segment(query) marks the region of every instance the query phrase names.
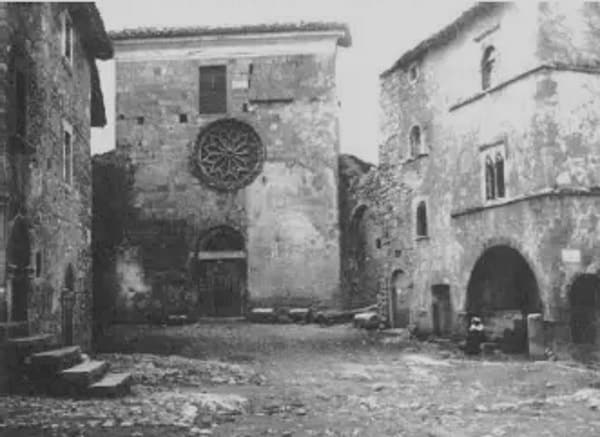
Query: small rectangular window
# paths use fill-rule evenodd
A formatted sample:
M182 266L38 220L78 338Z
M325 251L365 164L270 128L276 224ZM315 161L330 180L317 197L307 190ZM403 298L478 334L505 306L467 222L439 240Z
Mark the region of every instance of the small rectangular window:
M66 122L64 122L64 128L63 161L63 178L66 183L70 185L72 184L73 174L73 148L72 127Z
M42 261L42 255L41 251L37 251L35 255L35 276L38 278L42 276L42 270L43 266Z
M227 93L226 66L202 66L199 70L199 112L202 114L221 114L227 112Z
M68 63L72 63L73 53L73 28L71 18L67 11L62 16L62 56L70 62Z

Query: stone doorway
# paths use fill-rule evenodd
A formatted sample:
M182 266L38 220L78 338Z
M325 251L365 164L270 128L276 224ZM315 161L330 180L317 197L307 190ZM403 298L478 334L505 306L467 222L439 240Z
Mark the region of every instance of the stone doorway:
M244 306L247 274L247 268L244 237L237 231L227 226L221 226L210 230L200 239L196 260L195 274L198 286L198 314L208 316L229 317L242 315Z
M570 328L572 341L577 344L589 345L593 345L598 343L600 339L600 277L590 274L585 274L578 277L571 287L569 295L570 305Z
M477 315L482 317L488 339L501 341L508 352L527 352L527 315L531 313L542 313L542 307L537 282L533 272L525 258L516 250L506 245L499 245L487 248L477 261L471 273L467 289L467 302L466 309L468 315Z
M449 285L443 284L432 285L432 305L433 327L434 335L441 337L448 337L452 332L452 309L451 304L450 289Z
M31 278L32 270L30 266L31 254L31 247L28 223L22 216L17 216L13 223L8 243L8 279L10 290L10 315L12 321L27 321L28 317L28 300L31 287Z
M390 282L390 297L389 301L390 323L393 328L406 328L410 322L409 317L409 306L408 293L406 281L406 275L404 271L400 269L396 269L392 274Z
M75 301L75 276L73 268L71 264L69 264L65 272L63 291L61 297L62 319L62 327L63 341L65 345L73 345L73 309Z

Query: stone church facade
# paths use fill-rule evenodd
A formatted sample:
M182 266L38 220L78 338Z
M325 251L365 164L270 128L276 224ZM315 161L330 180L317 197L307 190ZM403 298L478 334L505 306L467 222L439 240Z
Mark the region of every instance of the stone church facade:
M0 3L0 221L0 355L5 337L51 334L59 344L77 344L86 349L90 347L92 330L91 248L91 172L90 143L91 127L103 127L106 123L96 59L112 58L112 44L106 33L99 13L93 3Z
M115 33L117 150L96 158L95 173L99 188L97 205L109 205L100 199L123 197L115 210L123 219L108 230L101 214L114 216L107 209L99 212L97 245L114 241L96 277L98 286L115 289L116 319L136 320L158 314L186 314L194 316L241 316L250 307L271 305L338 306L340 297L340 237L338 207L339 102L336 94L335 71L337 49L351 44L348 29L340 24L311 24L256 26L230 28L136 29ZM124 183L110 192L109 185L118 179Z
M368 289L378 288L384 316L394 326L414 325L421 332L443 335L466 331L465 318L470 312L482 315L489 333L508 349L523 350L528 313L543 314L548 347L568 343L599 344L600 335L600 149L598 100L600 96L599 6L593 2L574 6L550 3L480 3L465 12L460 18L404 55L381 76L381 136L379 169L363 171L347 202L348 229L368 229L365 239L374 260L358 280L368 278ZM345 236L353 245L356 233ZM369 216L370 226L360 222Z

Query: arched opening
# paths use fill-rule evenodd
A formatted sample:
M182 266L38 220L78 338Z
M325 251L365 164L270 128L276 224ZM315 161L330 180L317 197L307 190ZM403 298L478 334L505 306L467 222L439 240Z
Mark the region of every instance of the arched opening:
M420 126L416 125L410 129L409 136L410 153L410 157L417 157L421 153L422 147L422 139L421 130Z
M572 341L577 344L585 344L592 345L597 344L600 339L600 277L590 274L585 274L578 277L571 287L569 294L570 306L570 328Z
M361 205L355 211L350 222L348 239L349 259L347 275L348 273L350 291L349 289L348 303L350 307L355 307L368 305L375 302L378 288L378 278L376 274L375 261L375 252L382 248L382 243L375 229L375 224L369 208L365 205Z
M28 297L30 290L30 273L31 245L29 233L29 226L27 220L23 217L18 215L13 222L8 241L7 253L10 276L11 300L11 319L14 321L27 321L27 316Z
M495 48L492 46L488 46L485 50L482 57L481 62L481 85L483 90L488 89L491 85L493 77L493 73L496 56Z
M240 316L243 312L243 307L245 298L244 294L246 289L247 268L244 237L240 232L228 226L219 226L209 230L199 239L194 272L198 289L198 311L199 315L216 316Z
M505 245L489 247L477 261L472 271L467 290L467 312L471 315L477 315L482 317L486 329L486 333L491 341L501 341L506 345L506 349L515 352L525 352L527 347L527 339L526 330L527 314L541 312L542 308L537 282L533 272L525 259L517 250Z
M389 297L389 315L390 323L393 328L404 328L408 326L409 322L409 309L410 305L408 293L407 275L405 273L402 269L397 269L391 275L389 288L390 292Z
M64 345L73 345L73 311L75 300L75 273L72 264L69 263L65 271L64 278L62 296L61 294L62 318L62 329Z

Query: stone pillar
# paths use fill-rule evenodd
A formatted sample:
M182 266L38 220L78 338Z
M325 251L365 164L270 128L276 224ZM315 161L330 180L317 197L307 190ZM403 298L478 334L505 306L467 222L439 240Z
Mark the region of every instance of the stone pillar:
M530 358L534 360L540 360L545 358L544 328L543 315L538 313L528 314L527 319L528 350Z

